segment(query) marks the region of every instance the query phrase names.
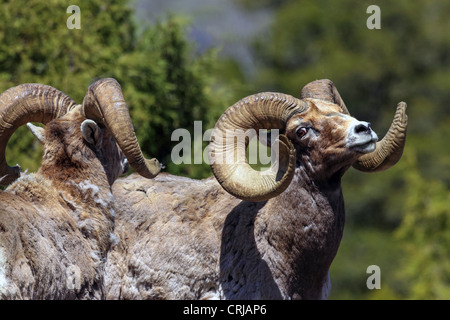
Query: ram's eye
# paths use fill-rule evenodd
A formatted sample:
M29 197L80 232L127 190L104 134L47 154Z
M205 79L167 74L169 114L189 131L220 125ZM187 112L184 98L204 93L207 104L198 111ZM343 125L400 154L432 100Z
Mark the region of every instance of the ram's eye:
M308 128L302 127L299 128L299 130L298 128L296 133L299 138L301 138L307 134L308 130Z

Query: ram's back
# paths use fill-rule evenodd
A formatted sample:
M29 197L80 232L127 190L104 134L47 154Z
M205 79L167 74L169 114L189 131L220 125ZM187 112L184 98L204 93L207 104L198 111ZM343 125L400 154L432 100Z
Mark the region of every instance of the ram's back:
M134 175L118 180L113 186L113 193L115 197L117 214L115 225L115 232L118 242L109 254L105 274L107 299L187 299L214 298L218 293L219 260L223 223L226 215L241 201L227 194L214 179L196 180L161 173L158 177L150 180Z

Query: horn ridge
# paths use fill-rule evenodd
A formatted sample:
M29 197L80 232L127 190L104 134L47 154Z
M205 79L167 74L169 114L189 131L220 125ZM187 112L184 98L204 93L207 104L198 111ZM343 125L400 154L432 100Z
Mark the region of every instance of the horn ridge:
M160 172L162 165L155 159L145 159L139 146L129 113L128 107L126 103L119 83L114 78L105 78L97 81L90 85L83 101L82 113L86 118L103 123L111 132L128 161L130 166L132 167L141 175L148 178L153 178Z
M323 79L317 80L311 82L304 86L301 92L300 98L302 99L309 98L313 98L329 102L340 106L343 113L349 115L350 114L346 106L337 89L332 81L328 79Z
M295 169L295 149L287 137L282 134L278 136L279 155L278 171L272 166L267 173L255 170L249 165L245 153L248 142L246 134L246 130L275 129L285 129L286 123L292 115L304 111L308 105L298 99L288 95L272 92L262 92L242 99L227 109L216 123L209 148L211 168L215 177L225 190L231 194L243 200L250 201L265 201L283 192L289 185ZM235 146L234 135L239 139L245 138L245 143Z

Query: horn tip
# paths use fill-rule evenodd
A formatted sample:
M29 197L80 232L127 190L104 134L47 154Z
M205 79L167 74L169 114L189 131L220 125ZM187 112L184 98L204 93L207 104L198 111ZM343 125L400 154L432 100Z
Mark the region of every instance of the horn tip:
M406 113L407 106L406 102L402 101L397 104L396 117L405 128L407 124L408 117Z
M406 102L402 101L397 104L397 109L402 111L404 113L406 112L407 106Z
M146 159L145 162L146 162L147 174L144 176L151 179L152 178L156 177L164 167L156 158L151 158L153 159Z

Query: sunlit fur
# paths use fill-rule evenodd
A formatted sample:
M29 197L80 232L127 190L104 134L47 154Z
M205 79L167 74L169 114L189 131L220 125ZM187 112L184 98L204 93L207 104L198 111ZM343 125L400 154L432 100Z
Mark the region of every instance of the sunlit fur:
M195 180L163 174L152 180L147 180L135 175L119 180L112 186L118 211L115 234L119 241L109 254L105 271L106 297L113 299L319 299L327 297L330 289L328 271L338 249L344 226L344 202L341 189L341 176L361 154L348 148L346 141L350 128L357 120L342 113L337 105L310 98L308 110L290 118L284 131L296 148L297 163L291 184L282 194L263 202L250 202L242 201L225 192L215 179ZM300 139L296 134L297 127L310 126L308 133Z
M72 112L50 122L46 125L42 165L37 173L24 174L0 194L0 256L4 264L0 268L0 299L72 299L79 298L100 299L104 297L103 284L103 267L107 253L114 239L112 234L114 226L114 204L110 186L122 169L123 156L106 128L101 128L99 143L94 146L87 143L83 138L80 128L81 123L85 120L76 107Z

